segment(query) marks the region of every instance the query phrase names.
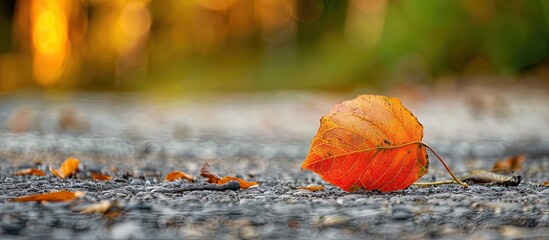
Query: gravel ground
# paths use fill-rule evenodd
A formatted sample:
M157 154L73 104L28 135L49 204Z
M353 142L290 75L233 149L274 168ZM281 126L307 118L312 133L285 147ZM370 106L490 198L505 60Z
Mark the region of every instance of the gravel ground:
M495 118L475 115L463 97L453 102L446 99L430 100L407 104L425 126L427 142L441 153L459 176L473 169L489 169L496 159L520 153L526 153L525 169L514 174L523 176L523 181L518 187L472 186L466 189L456 185L421 188L413 186L405 190L391 193L367 192L347 193L324 182L316 174L300 171L300 166L308 150L310 140L316 131L318 120L342 96L309 94L278 94L260 102L257 96L245 96L237 100L201 103L180 102L159 106L154 102L135 104L120 97L92 96L47 99L43 97L3 96L0 102L0 121L7 122L0 134L0 238L72 239L76 238L127 239L280 238L327 239L366 238L433 238L458 239L549 238L549 188L539 185L549 179L549 143L546 139L549 110L543 107L542 95L530 94L517 103L506 105L507 116ZM162 190L190 186L201 186L206 183L197 175L203 163L208 163L220 175L231 175L259 182L258 188L233 191L216 191L204 190L167 193ZM81 171L77 178L62 180L52 176L13 176L14 171L35 166L47 171L48 166L57 167L69 155L81 160ZM87 192L80 200L60 203L15 203L7 201L13 197L62 189ZM110 220L98 214L80 214L78 208L106 199L117 199L123 206L122 216ZM163 177L172 170L179 170L197 176L198 182L163 182ZM448 173L431 157L431 169L420 181L448 179ZM115 179L104 183L90 180L89 171L99 171L112 175ZM326 190L315 192L294 189L309 184L323 184ZM462 129L473 129L465 136ZM522 111L532 111L528 116Z

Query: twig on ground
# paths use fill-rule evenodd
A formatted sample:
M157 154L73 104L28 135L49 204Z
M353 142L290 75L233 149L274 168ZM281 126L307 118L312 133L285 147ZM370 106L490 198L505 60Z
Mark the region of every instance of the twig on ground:
M240 184L236 181L231 181L221 185L216 184L190 185L184 186L179 188L171 189L163 189L156 192L167 193L178 193L188 191L199 191L206 190L217 191L236 190L240 189Z

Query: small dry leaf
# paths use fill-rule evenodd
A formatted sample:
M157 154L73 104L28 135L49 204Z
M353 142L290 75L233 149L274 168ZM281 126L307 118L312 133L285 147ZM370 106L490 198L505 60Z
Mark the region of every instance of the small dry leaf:
M322 185L309 185L304 187L305 186L296 187L296 189L312 191L319 191L324 190L324 186Z
M121 215L123 208L122 204L115 200L103 200L101 202L89 205L79 209L79 213L84 214L89 214L98 213L103 214L104 217L112 219L117 217Z
M492 170L494 171L505 170L514 171L518 171L522 169L522 166L525 159L525 154L520 154L522 155L513 156L503 160L498 161L493 165Z
M50 172L56 176L60 178L66 178L71 176L78 170L79 160L75 158L68 158L68 159L64 161L59 170L50 168Z
M477 184L496 185L509 187L510 186L515 186L519 185L522 179L521 176L509 176L498 174L491 172L479 172L481 173L474 174L469 176L462 179L461 180L468 183Z
M200 174L203 178L204 177L208 178L208 182L211 183L215 183L217 184L220 179L220 177L219 177L215 174L210 171L210 167L208 163L207 164L206 162L200 170Z
M111 176L95 172L91 172L92 178L93 180L100 181L109 181L113 178Z
M35 168L31 168L27 169L23 169L14 173L14 175L18 176L23 175L32 175L41 176L45 176L45 174L42 170Z
M245 189L258 186L258 183L256 182L250 182L239 178L228 176L224 176L216 183L219 184L224 184L230 181L237 181L240 183L240 187L241 189Z
M543 181L543 186L548 187L549 187L549 181L545 181L544 183Z
M207 178L209 183L222 184L224 184L230 181L238 181L240 184L240 188L242 189L246 189L252 187L257 187L259 183L255 182L249 182L245 180L238 178L230 176L225 176L221 178L219 177L215 174L211 172L210 167L208 163L205 163L201 169L200 171L200 175Z
M189 181L190 182L194 182L194 180L192 177L185 173L181 171L174 170L166 175L165 180L166 181L176 181L181 179L185 179Z
M11 201L18 202L39 201L37 202L48 201L69 201L84 195L86 193L78 191L77 192L65 191L55 191L57 192L52 192L48 193L31 195L18 197L11 200Z

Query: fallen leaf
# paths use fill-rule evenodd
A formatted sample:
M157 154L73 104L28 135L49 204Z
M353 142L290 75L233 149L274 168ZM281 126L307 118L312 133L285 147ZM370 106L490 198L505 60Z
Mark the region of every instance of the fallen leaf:
M119 216L120 216L123 211L123 205L117 201L115 200L103 200L103 201L83 207L78 209L79 213L84 214L89 214L98 213L103 214L104 217L111 219L115 218Z
M240 187L241 189L245 189L258 186L258 183L256 182L251 182L235 177L228 176L224 176L216 183L219 184L223 184L227 183L231 181L236 181L240 183Z
M507 186L505 187L515 186L519 185L522 179L522 176L516 176L512 175L512 176L503 175L483 170L475 170L473 174L460 178L464 182L471 184L475 184L493 186ZM454 180L440 180L442 181L426 182L417 182L412 185L423 187L449 184L453 184L457 182Z
M240 183L240 187L241 189L245 189L258 186L258 182L249 182L245 180L238 178L229 176L225 176L221 178L219 177L215 174L211 172L210 167L208 163L205 163L201 169L200 171L200 175L207 178L209 183L222 184L224 184L231 181L237 181Z
M78 159L74 158L67 158L63 163L60 168L61 169L52 169L50 166L50 172L56 176L60 178L64 178L72 176L78 169L79 161Z
M185 179L189 181L190 182L194 182L194 179L190 176L185 173L180 171L174 170L166 175L165 180L166 181L177 181L175 180Z
M21 202L36 201L40 202L45 201L69 201L84 195L86 193L77 191L78 192L64 191L56 191L54 192L25 196L18 197L10 200L12 201Z
M91 172L92 178L93 180L100 181L109 181L113 178L111 176L102 174L97 172Z
M545 181L545 183L544 181L542 185L546 187L549 187L549 181Z
M210 167L208 163L207 164L206 162L200 170L200 174L203 178L204 177L208 178L208 182L211 183L219 183L217 182L221 179L217 175L211 172Z
M45 174L42 170L35 168L31 168L27 169L23 169L14 173L14 175L18 176L23 175L32 175L41 176L45 176Z
M505 186L509 187L510 186L515 186L519 185L522 179L521 176L509 176L498 174L491 172L483 172L475 174L462 178L462 181L472 184L479 184L492 185Z
M512 171L520 171L522 168L523 163L525 159L525 156L526 155L523 154L519 155L513 156L503 160L498 161L493 165L492 170L495 171L505 170Z
M309 186L304 186L296 187L296 189L312 191L319 191L324 190L325 187L321 185L307 185Z
M430 149L437 157L456 181L462 185L468 186L457 178L447 166L439 155L429 146L421 142L423 135L423 127L412 113L402 105L399 99L382 96L368 95L361 95L354 99L337 104L329 113L321 118L318 132L312 141L310 150L302 165L302 169L307 169L315 172L327 181L347 191L354 191L362 188L366 190L377 190L385 192L405 189L422 176L427 173L429 164L426 149Z

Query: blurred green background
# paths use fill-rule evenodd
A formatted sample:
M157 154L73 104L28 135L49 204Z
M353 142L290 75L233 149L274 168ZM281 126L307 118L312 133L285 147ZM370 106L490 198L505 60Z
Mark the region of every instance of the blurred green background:
M438 1L416 0L398 1L376 0L369 1L307 0L198 0L194 1L98 0L12 0L0 2L0 92L27 89L126 91L157 90L162 92L241 91L276 89L306 89L347 90L359 87L388 88L405 84L437 85L442 83L456 85L479 81L494 83L523 82L547 86L549 75L549 1L500 1L490 0Z

